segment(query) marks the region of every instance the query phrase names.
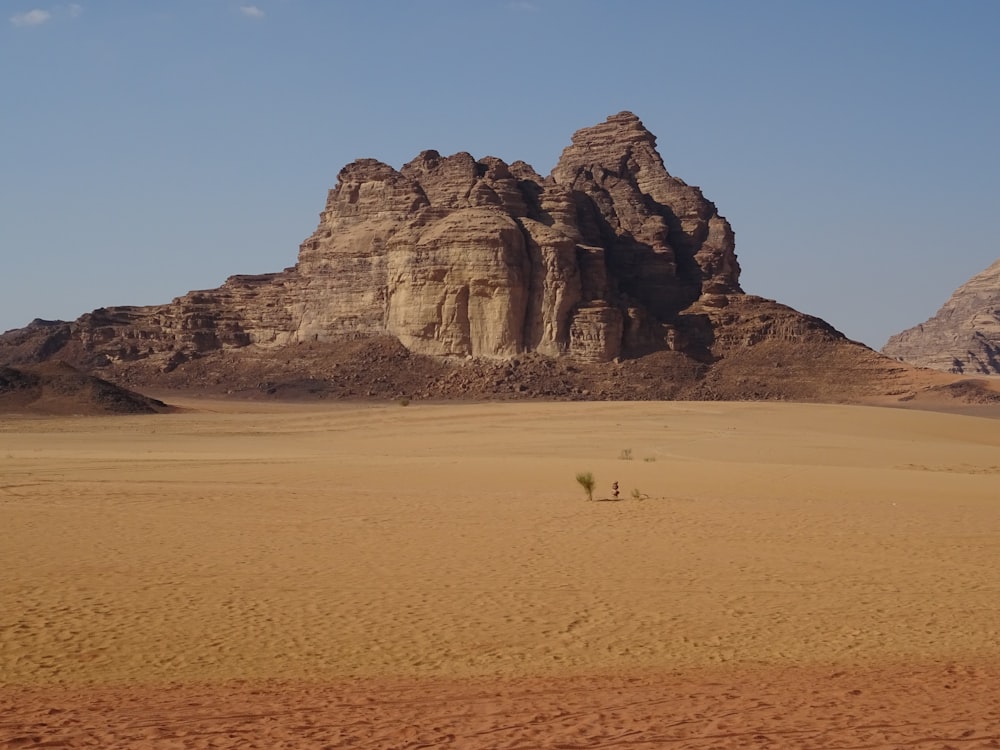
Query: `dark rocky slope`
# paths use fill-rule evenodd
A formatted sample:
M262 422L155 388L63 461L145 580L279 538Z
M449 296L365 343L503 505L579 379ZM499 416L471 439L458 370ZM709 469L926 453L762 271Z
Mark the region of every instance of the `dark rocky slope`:
M16 367L0 366L0 413L95 415L100 414L154 414L168 411L169 407L162 402L82 372L63 362L51 362L42 364Z

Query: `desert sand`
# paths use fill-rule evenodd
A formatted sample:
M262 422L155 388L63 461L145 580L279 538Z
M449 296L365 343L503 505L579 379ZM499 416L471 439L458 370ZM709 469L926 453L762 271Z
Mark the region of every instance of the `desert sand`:
M148 417L0 418L0 747L273 748L588 748L731 747L1000 748L1000 421L980 417L872 407L767 403L253 404L189 399L180 413ZM589 470L596 480L595 502L589 502L574 476ZM612 481L620 483L621 500L610 501Z

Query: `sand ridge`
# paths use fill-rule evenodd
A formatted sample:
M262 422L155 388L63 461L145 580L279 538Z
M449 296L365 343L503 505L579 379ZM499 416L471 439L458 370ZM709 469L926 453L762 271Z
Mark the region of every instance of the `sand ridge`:
M876 669L701 670L694 672L480 680L346 680L318 683L264 681L201 685L55 690L0 691L0 741L11 747L252 748L460 748L467 750L530 748L698 748L977 748L1000 748L1000 709L994 697L1000 669L992 667L884 665Z
M720 708L729 700L708 687L712 680L759 686L739 694L747 700L770 689L771 704L793 706L804 686L831 683L830 706L858 700L826 677L851 674L864 695L880 683L884 715L912 728L884 736L882 747L953 735L927 732L917 715L935 702L963 720L982 743L996 739L996 712L948 707L959 683L991 703L1000 657L997 568L1000 559L1000 433L993 419L868 407L779 404L673 403L287 405L191 401L189 411L154 418L4 419L0 427L0 673L13 719L0 724L0 740L39 744L59 727L43 711L114 724L121 702L109 698L103 714L88 697L104 691L143 696L142 711L179 715L169 696L225 705L256 693L294 712L285 694L350 690L389 711L378 747L448 746L445 735L390 738L391 719L393 690L439 696L412 715L431 716L492 685L507 686L514 716L547 684L557 694L549 708L598 717L621 680L653 701L669 675ZM636 735L581 734L570 747L642 747L662 714L630 715ZM587 503L574 475L592 470L602 499L617 479L624 501ZM507 746L557 746L561 732L527 734L517 730ZM868 741L839 713L828 744ZM688 747L711 747L711 731L692 722ZM337 709L331 722L363 728L364 719ZM144 738L154 746L199 747L196 741ZM674 694L681 719L697 709ZM501 747L467 737L455 747ZM924 702L911 700L915 689L934 693ZM768 746L746 734L740 746Z

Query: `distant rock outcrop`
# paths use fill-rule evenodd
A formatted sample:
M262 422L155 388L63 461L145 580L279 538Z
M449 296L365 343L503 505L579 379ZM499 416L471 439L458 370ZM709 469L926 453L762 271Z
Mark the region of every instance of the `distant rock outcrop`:
M924 323L892 336L882 350L885 354L915 365L960 374L1000 374L1000 259L958 288L940 310Z

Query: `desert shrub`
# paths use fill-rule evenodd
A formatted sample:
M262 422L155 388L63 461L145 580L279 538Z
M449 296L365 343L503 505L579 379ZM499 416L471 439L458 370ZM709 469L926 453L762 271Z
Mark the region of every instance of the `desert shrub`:
M624 460L629 461L633 459L632 450L631 448L626 448L621 451L619 456L619 460Z
M587 494L588 501L593 501L593 492L595 485L595 481L591 472L587 472L585 473L580 473L576 475L576 480L581 486Z

